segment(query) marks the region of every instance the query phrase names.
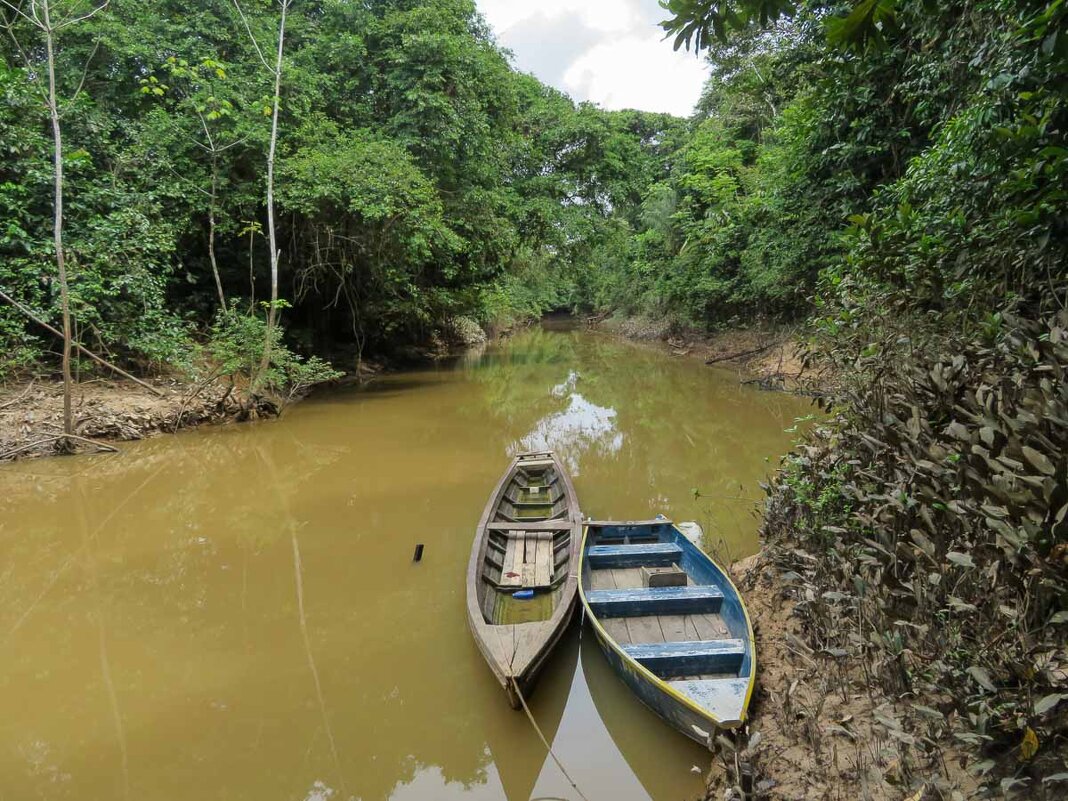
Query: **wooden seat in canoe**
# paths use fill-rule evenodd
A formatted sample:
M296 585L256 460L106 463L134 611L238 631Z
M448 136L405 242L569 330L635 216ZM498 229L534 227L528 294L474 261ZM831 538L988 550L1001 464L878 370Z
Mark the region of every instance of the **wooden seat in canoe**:
M551 586L554 574L554 562L553 533L545 531L513 531L508 539L503 564L500 585L504 587L527 588L537 588Z
M687 676L693 674L738 673L746 653L745 643L740 639L713 640L634 644L621 646L626 654L662 678Z
M630 617L634 616L715 613L719 612L724 597L722 592L717 586L690 586L603 590L589 590L584 595L592 612L600 617Z
M597 569L608 568L628 568L642 566L668 566L680 560L682 556L682 548L674 543L651 543L649 544L639 544L601 545L590 547L587 554L591 568Z

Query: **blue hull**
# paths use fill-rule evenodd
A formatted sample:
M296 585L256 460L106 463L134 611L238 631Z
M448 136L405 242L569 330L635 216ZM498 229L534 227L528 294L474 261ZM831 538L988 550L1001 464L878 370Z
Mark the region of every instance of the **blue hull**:
M659 687L645 679L619 651L595 628L597 642L613 670L638 698L642 703L669 724L704 747L709 747L720 724L696 713L670 696Z
M755 658L751 623L743 602L726 572L665 519L638 523L589 523L584 534L580 567L580 597L600 647L613 670L641 702L684 735L709 748L718 730L743 725L755 681ZM702 603L721 594L716 613L729 635L724 639L680 640L618 643L606 629L600 616L614 618L686 614L672 605ZM676 590L629 585L633 589L595 590L593 572L669 552L678 556L674 564L686 574L686 586ZM734 651L733 667L725 674L717 652ZM707 660L705 670L691 669L693 655ZM669 617L661 618L665 632Z

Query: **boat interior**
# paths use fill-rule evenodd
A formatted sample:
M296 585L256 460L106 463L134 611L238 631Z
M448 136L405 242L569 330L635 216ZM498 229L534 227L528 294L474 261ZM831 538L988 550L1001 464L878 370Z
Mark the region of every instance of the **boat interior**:
M582 579L583 590L594 616L622 651L677 691L722 719L734 719L737 703L747 692L752 661L747 622L739 599L724 574L667 520L636 524L591 523L588 529Z
M481 608L487 623L499 625L545 620L551 617L570 569L573 525L566 486L556 467L556 462L546 454L533 454L519 459L507 481L488 524L480 587ZM516 597L516 592L531 591L529 597Z

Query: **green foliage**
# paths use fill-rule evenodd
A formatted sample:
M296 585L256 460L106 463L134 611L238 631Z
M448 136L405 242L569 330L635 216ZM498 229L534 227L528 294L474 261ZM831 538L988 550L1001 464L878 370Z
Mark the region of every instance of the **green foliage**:
M926 2L865 0L846 4L803 4L764 34L747 17L729 46L712 53L714 71L689 150L671 172L680 198L673 222L688 242L649 273L696 320L712 321L748 299L753 310L800 303L800 297L774 294L785 285L815 298L813 355L836 364L843 386L837 422L794 455L772 490L764 531L798 582L812 640L854 659L889 695L950 698L944 709L909 729L917 743L951 736L984 752L975 769L994 785L1032 789L1063 762L1064 718L1054 713L1066 693L1064 637L1068 595L1064 426L1066 343L1065 141L1068 62L1064 3L987 1L952 7ZM707 46L708 30L692 31Z
M304 286L326 285L348 305L355 329L363 337L370 330L380 337L398 338L415 335L408 326L430 327L448 314L452 304L434 289L457 277L456 257L464 250L465 242L447 226L440 196L409 153L393 142L364 131L343 135L323 134L330 126L320 125L312 140L282 163L279 175L279 206L302 221L295 233L306 252L298 253L297 281Z
M1066 724L1043 699L1068 691L1064 645L1068 618L1068 430L1060 423L1068 414L1068 312L1035 322L1006 316L990 342L957 338L919 353L902 337L878 343L864 359L879 372L879 381L854 383L849 403L831 430L822 432L792 456L767 508L766 527L791 567L819 589L802 608L820 642L868 662L869 674L889 693L952 698L961 716L952 727L945 718L924 736L947 736L985 747L988 756L1011 754L1028 728L1038 733L1041 753L1050 755ZM800 546L810 559L790 558L790 549ZM877 637L875 649L868 647L868 635Z
M766 26L783 15L794 12L795 4L786 0L661 0L660 6L674 16L660 25L668 35L674 35L674 46L676 50L684 46L699 51L712 46L716 41L725 42L730 32L744 31L752 26Z
M271 330L270 357L267 366L262 365L266 343L267 325L264 316L243 313L234 304L229 310L219 311L211 328L205 349L211 363L213 374L227 376L233 385L241 386L250 398L269 396L284 402L299 396L316 384L336 379L342 375L326 362L315 356L305 359L289 350L282 340L283 332L277 326Z
M507 328L519 322L538 319L550 311L574 308L576 301L574 290L574 278L558 264L546 252L517 254L506 274L486 290L481 300L482 318L486 324L503 328Z
M684 123L666 115L603 111L570 99L511 69L470 0L389 1L367 4L329 0L292 6L286 45L277 182L282 295L293 301L285 320L291 339L325 351L337 344L384 350L428 337L458 313L492 317L485 300L509 315L580 302L594 255L616 238L621 219L635 219L648 184L665 178L666 156L683 142ZM273 84L232 2L193 4L162 0L148 16L135 0L112 0L106 12L61 34L56 55L67 153L67 230L75 317L84 343L146 368L181 362L191 327L209 325L218 307L213 264L226 294L252 309L267 287L264 176ZM52 284L50 143L39 97L41 51L24 47L34 66L25 70L13 40L0 40L0 88L7 102L0 111L0 206L5 226L0 244L0 284L56 322L56 293ZM0 328L6 350L32 359L37 342L22 320L2 310ZM261 49L276 37L276 11L269 2L242 6ZM16 18L11 32L25 43L34 41L34 31Z

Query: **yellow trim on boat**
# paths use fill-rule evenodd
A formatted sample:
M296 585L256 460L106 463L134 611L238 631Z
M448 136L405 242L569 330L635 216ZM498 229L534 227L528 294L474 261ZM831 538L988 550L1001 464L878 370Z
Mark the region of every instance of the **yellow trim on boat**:
M578 589L581 601L588 617L600 638L610 646L628 665L637 671L670 697L708 720L714 725L721 728L736 728L744 723L748 715L748 708L755 685L756 669L756 653L754 633L746 604L734 584L728 572L711 557L705 554L721 572L738 598L744 615L748 631L751 661L749 680L741 716L737 721L724 722L708 710L696 704L688 697L674 689L668 684L623 651L612 636L608 634L590 608L582 581L589 525L583 525L583 533L579 551L578 570Z

